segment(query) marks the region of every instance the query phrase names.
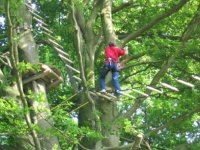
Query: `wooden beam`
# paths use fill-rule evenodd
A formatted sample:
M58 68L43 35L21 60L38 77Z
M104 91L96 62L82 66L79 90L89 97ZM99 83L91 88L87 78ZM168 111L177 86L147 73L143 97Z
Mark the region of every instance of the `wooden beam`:
M192 75L192 79L193 78L200 81L200 77L195 75Z
M37 21L39 23L40 23L45 26L48 26L45 22L41 20L34 16L33 19Z
M42 64L42 68L49 71L49 73L55 77L57 79L59 79L61 77L51 69L48 65Z
M63 80L60 76L60 78L53 82L49 85L47 86L47 90L49 90L61 83L63 82Z
M61 54L67 57L69 57L69 55L67 53L60 49L56 47L53 48L55 49L57 53Z
M146 97L149 97L149 95L145 93L135 89L130 89L133 91L142 95Z
M40 26L42 29L51 34L53 34L53 32L47 28L43 26Z
M43 20L43 18L35 13L33 12L34 11L29 9L29 11L31 14L39 19Z
M48 41L58 47L62 49L64 48L61 46L61 45L49 38Z
M82 82L82 79L76 76L73 76L73 79L74 77L77 81Z
M40 79L46 75L49 74L49 70L45 70L44 72L41 72L34 75L28 78L23 80L23 84L27 84L28 83L35 80Z
M32 11L33 11L39 14L40 12L32 8L32 6L27 3L25 3L25 4L31 12Z
M120 94L121 94L130 98L135 99L135 97L124 92L120 91L116 92Z
M196 86L193 84L179 79L176 79L177 82L189 87L194 88Z
M159 90L151 86L146 86L147 89L154 91L161 94L164 92L161 90Z
M99 96L108 100L111 100L111 97L109 97L98 92L95 92L95 93L91 91L88 92L94 96Z
M160 82L161 85L166 88L170 89L174 91L177 91L178 93L179 89L166 83L164 83Z
M107 92L104 94L108 95L108 96L113 98L114 99L118 98L112 94L111 94Z
M64 60L72 64L75 63L73 61L67 58L60 54L58 54L59 57Z
M80 74L80 71L74 68L67 64L65 64L65 66L79 74Z
M45 32L47 31L42 31L42 33L43 33L47 36L55 41L56 41L56 38L51 35L52 34Z

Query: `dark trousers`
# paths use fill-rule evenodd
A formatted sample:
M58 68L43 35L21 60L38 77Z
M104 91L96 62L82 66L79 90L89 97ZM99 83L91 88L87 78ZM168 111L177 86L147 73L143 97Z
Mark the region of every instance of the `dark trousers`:
M100 80L100 86L101 90L105 89L106 88L105 85L106 87L105 82L105 78L109 71L113 72L112 73L112 78L113 84L115 87L116 91L118 90L119 91L121 90L119 80L118 82L119 74L119 69L117 64L112 62L109 62L105 63L101 71ZM120 96L120 94L116 92L115 92L115 96Z

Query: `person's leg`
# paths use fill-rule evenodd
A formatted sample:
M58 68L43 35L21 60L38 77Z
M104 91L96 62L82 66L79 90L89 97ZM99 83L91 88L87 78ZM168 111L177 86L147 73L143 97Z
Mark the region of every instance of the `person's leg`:
M103 89L104 91L106 87L105 86L105 78L108 73L110 70L109 64L108 63L104 64L104 65L101 72L100 77L100 86L101 92Z
M112 73L112 77L113 83L115 87L116 90L115 95L116 96L120 96L119 92L118 94L117 91L121 91L120 84L118 80L119 76L119 72L117 68L117 65L115 64L113 64Z

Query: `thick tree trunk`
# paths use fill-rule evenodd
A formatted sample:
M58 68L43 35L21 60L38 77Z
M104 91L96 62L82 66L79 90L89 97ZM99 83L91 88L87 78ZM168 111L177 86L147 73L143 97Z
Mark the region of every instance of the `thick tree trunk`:
M40 128L42 132L45 131L49 131L47 130L53 129L53 123L52 119L47 120L47 116L49 119L50 114L50 110L47 99L46 94L46 89L44 81L32 81L34 82L30 83L28 88L32 90L35 95L43 93L43 99L44 97L43 103L38 103L36 100L32 99L30 104L31 104L34 110L33 109L34 114L31 114L33 123L37 124ZM19 36L19 46L22 50L24 52L20 54L23 54L24 58L25 61L34 64L39 64L39 57L36 43L35 42L32 35L31 30L22 29ZM60 149L58 139L54 136L49 134L47 135L41 134L40 136L39 134L41 141L42 149L49 149L47 150L53 149L53 147L57 145L58 149ZM24 21L20 28L25 24L29 27L31 27L32 26L30 13L28 12L25 6L22 6L19 10L19 14L21 14L20 16L23 20ZM43 110L42 111L42 112L39 111Z
M116 116L118 111L117 108L117 107L113 102L109 102L105 100L98 104L100 108L101 113L102 111L101 121L104 128L102 128L102 132L105 137L105 138L102 142L103 146L110 147L119 145L119 131L117 127L117 124L112 124L112 122ZM116 42L117 38L114 31L113 27L112 18L112 1L110 0L105 0L102 12L102 23L103 25L105 42L107 43L111 41ZM109 73L106 78L106 86L110 88L112 88L113 87L112 82L112 78L111 73Z
M119 140L119 132L116 124L113 125L112 119L116 117L118 111L117 110L116 104L112 102L105 100L100 100L98 104L99 106L100 112L102 113L101 117L102 127L102 133L105 137L102 141L102 145L106 147L118 146Z
M116 126L112 126L112 121L116 115L117 111L117 107L113 103L105 101L97 100L97 97L92 97L92 100L87 92L91 90L95 87L94 68L95 47L96 48L94 43L96 43L92 29L92 22L84 20L83 12L81 12L80 8L74 8L73 2L74 4L77 1L71 1L72 9L72 16L76 33L76 42L75 46L79 54L80 63L82 75L83 85L83 92L80 98L81 104L89 103L83 107L79 111L79 127L87 126L96 131L101 131L105 138L101 141L97 141L94 139L88 138L86 137L82 139L80 149L84 149L82 146L89 149L94 149L96 150L101 149L102 145L109 146L117 146L119 142L118 130ZM103 25L105 41L107 43L110 41L115 41L116 37L113 30L111 12L112 0L105 0L100 2L98 6L99 8L104 3L102 14ZM99 121L98 118L96 111L99 111L102 113ZM101 127L98 126L101 120ZM95 86L99 88L99 83ZM94 101L96 101L96 105L94 105ZM98 110L97 110L95 106L98 106ZM111 79L110 77L110 81L112 81ZM92 19L92 14L91 17Z

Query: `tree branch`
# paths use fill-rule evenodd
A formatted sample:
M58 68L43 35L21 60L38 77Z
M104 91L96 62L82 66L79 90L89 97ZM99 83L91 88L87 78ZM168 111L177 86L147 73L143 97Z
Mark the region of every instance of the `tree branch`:
M128 75L129 76L125 76L123 79L122 78L120 82L124 82L126 80L130 77L135 75L141 72L143 72L147 70L149 67L150 69L150 65L149 65L143 69L137 71L133 73Z
M200 23L200 5L199 5L196 13L188 25L188 26L185 30L182 36L182 42L184 42L185 43L191 36L196 29Z
M172 124L177 124L187 120L189 118L195 113L200 112L200 107L198 106L191 111L187 113L185 113L176 118L171 119L169 122L164 125L157 128L143 135L145 136L142 137L147 138L152 135L157 133L159 131L163 129L168 128L168 127L174 125ZM139 140L141 140L139 137L138 140L138 142L129 143L129 144L123 146L113 147L106 147L102 149L105 150L125 150L132 147L133 148L133 147L136 148L137 148L137 146L139 145L135 144L140 142ZM133 146L135 145L135 147ZM135 150L137 149L134 149Z
M112 14L116 13L126 8L130 8L138 6L137 3L136 5L134 0L130 0L130 1L123 3L121 3L123 4L119 6L114 8L112 11Z
M164 13L156 17L145 26L140 29L139 30L134 32L130 34L125 38L123 39L123 43L125 44L129 42L131 40L132 40L141 35L146 31L153 27L153 26L157 24L162 20L168 17L176 12L182 8L189 0L181 0L179 3L172 8L167 11Z
M112 19L112 14L111 10L112 6L112 1L110 0L104 0L102 13L101 17L103 30L105 42L109 43L107 42L111 41L115 42L115 41L117 38L113 28Z
M143 135L141 134L140 134L136 136L135 141L133 145L132 150L139 150L140 146L141 143L143 139Z
M97 16L100 10L100 7L101 9L103 5L103 1L101 0L96 0L98 1L94 1L94 5L93 8L95 9L93 9L91 14L88 20L88 23L86 24L90 24L90 26L95 23L95 19Z
M126 150L134 145L132 144L134 143L131 143L126 145L114 147L105 147L101 149L103 150Z
M156 62L150 61L146 61L138 63L134 64L131 64L126 66L121 70L129 69L129 68L141 65L147 65L148 63L148 65L157 63L161 63L161 61L154 61Z
M172 119L167 123L166 124L155 129L145 134L144 137L147 138L151 135L155 134L159 131L168 127L174 124L176 124L184 121L191 117L194 113L200 112L200 107L198 106L191 111L187 113L185 113L176 118Z
M83 86L86 87L87 87L85 74L84 73L83 61L81 51L81 42L80 38L81 36L81 32L77 22L77 20L75 16L75 10L74 5L72 1L72 0L71 1L71 6L72 12L72 16L75 27L76 36L77 44L77 49L79 56L80 61L81 77L83 82Z

